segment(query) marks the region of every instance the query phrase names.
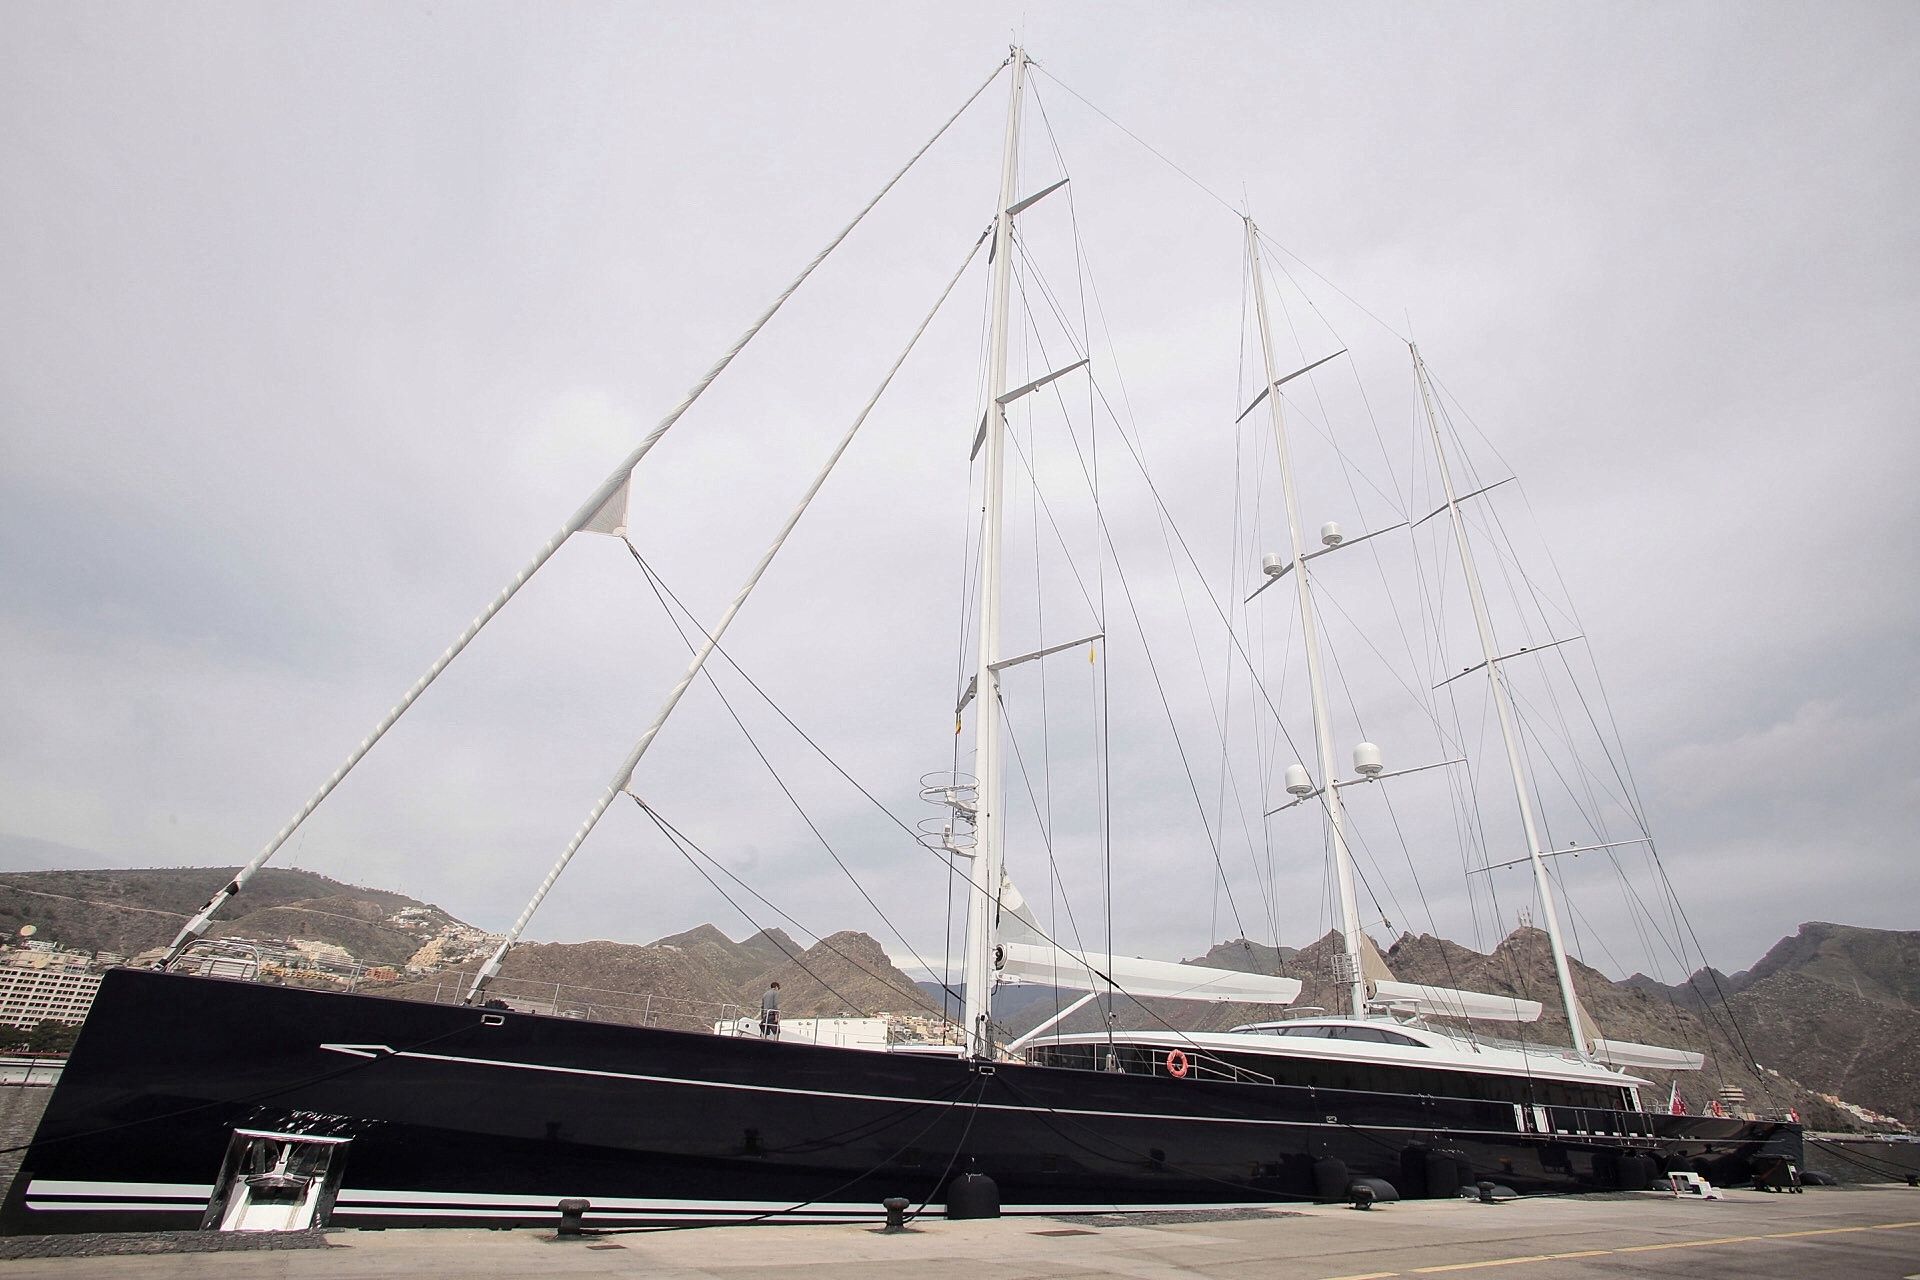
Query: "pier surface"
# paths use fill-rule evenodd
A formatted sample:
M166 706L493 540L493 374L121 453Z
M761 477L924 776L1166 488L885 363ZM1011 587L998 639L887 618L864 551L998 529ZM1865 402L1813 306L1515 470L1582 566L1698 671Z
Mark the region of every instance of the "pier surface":
M1329 1207L1174 1221L1171 1214L1118 1226L1109 1218L1019 1218L958 1222L926 1217L905 1234L886 1235L868 1226L771 1226L614 1233L562 1239L544 1231L331 1231L301 1247L106 1256L87 1247L92 1236L0 1240L0 1275L57 1280L374 1280L450 1276L468 1280L641 1276L662 1278L876 1280L909 1275L913 1280L1221 1277L1233 1280L1374 1280L1492 1276L1507 1280L1564 1280L1568 1278L1821 1276L1900 1280L1920 1274L1920 1191L1902 1185L1810 1189L1804 1196L1733 1190L1721 1202L1679 1201L1647 1193L1599 1198L1543 1198L1490 1206L1463 1200L1400 1203L1365 1212Z

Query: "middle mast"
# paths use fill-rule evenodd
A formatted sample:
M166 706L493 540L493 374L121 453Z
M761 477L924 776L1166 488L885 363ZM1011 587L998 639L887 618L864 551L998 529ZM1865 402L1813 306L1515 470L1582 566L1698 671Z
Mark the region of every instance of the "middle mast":
M1279 391L1280 374L1274 365L1257 227L1250 217L1245 219L1245 234L1266 384L1265 392L1288 519L1291 559L1309 680L1319 775L1305 792L1320 797L1327 816L1336 875L1344 949L1342 978L1348 987L1349 1010L1356 1019L1366 1016L1367 996L1360 927L1351 853L1346 836L1344 811L1337 786L1335 756L1309 572L1286 429Z
M983 473L984 499L975 698L977 799L976 846L969 868L963 1016L968 1055L984 1059L993 1055L990 1008L1003 876L1004 792L998 662L1000 646L1002 511L1004 492L1005 394L1011 281L1013 209L1015 205L1020 118L1028 59L1022 47L1012 49L1011 92L993 234L990 329Z

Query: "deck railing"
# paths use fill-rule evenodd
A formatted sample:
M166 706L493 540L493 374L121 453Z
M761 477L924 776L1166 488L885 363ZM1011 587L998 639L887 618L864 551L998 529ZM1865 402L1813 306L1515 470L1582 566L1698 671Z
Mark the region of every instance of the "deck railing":
M396 968L297 954L255 943L231 939L201 939L172 964L172 971L313 989L348 992L444 1005L460 1004L473 980L471 973L457 968L413 974ZM752 1018L757 1026L758 1010L737 1003L498 976L487 985L488 1003L516 1011L615 1024L712 1033L717 1025Z
M758 1011L739 1004L520 979L494 978L487 986L488 1004L516 1011L623 1025L712 1032L717 1024L735 1022L750 1015L757 1021ZM383 990L384 984L368 983L361 986L363 994L384 995L439 1004L457 1004L463 999L472 976L455 972L432 980L402 980Z

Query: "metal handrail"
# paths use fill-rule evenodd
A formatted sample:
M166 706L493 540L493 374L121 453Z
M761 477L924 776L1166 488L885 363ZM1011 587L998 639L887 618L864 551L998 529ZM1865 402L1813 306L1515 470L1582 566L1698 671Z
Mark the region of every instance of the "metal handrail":
M271 982L353 991L437 1004L460 1004L471 976L456 968L413 975L398 966L346 962L311 956L278 958L270 945L249 939L204 938L195 940L166 967L171 971L211 968L213 962L226 957L244 968L242 972L215 975L242 981ZM715 1024L758 1013L741 1004L523 979L496 978L489 988L491 994L520 1011L618 1024L710 1031Z
M1189 1051L1188 1056L1191 1061L1195 1075L1199 1076L1204 1071L1210 1069L1215 1077L1237 1083L1257 1083L1271 1085L1276 1082L1273 1077L1197 1051Z

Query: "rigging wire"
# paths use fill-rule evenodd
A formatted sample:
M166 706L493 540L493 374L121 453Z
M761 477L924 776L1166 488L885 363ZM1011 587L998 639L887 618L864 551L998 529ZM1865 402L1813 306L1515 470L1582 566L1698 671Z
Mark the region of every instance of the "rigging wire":
M906 948L922 971L931 973L931 968L861 883L793 792L710 672L703 667L702 672L707 682L779 789L834 863L902 946ZM670 605L660 585L656 572L628 541L628 547L649 583L662 609L689 650L694 651L696 646Z
M1211 591L1205 588L1205 574L1179 530L1177 523L1172 523L1171 513L1166 507L1153 483L1150 473L1146 470L1144 458L1138 447L1121 424L1121 418L1097 379L1089 377L1090 407L1092 398L1097 397L1099 404L1106 412L1107 417L1117 432L1153 494L1156 507L1161 519L1170 523L1175 537L1181 543L1181 549L1202 587L1203 592L1227 627L1228 633L1232 635L1231 619L1222 612ZM1108 351L1117 350L1094 272L1082 248L1076 255L1076 265L1085 264L1085 296L1092 299L1093 314L1098 316ZM1112 551L1116 573L1120 576L1123 591L1127 591L1123 569L1120 565L1118 546L1113 540L1097 498L1096 485L1096 520L1099 536L1095 542L1102 552ZM1137 420L1134 416L1123 373L1116 361L1115 376L1122 404L1126 407L1128 420L1135 421L1137 433ZM1236 638L1233 643L1251 672L1257 670ZM1249 829L1248 834L1249 855L1252 860L1255 843ZM1228 890L1229 901L1232 906L1231 890L1224 877L1224 867L1221 867L1222 883ZM1093 431L1090 424L1090 443L1097 440L1097 432ZM1091 326L1085 326L1090 347L1092 337ZM1204 806L1201 810L1203 829L1206 825ZM1086 458L1082 456L1081 463L1083 473L1087 466ZM1069 206L1073 208L1072 191L1069 187ZM1257 882L1259 867L1256 859L1254 866ZM1072 94L1071 88L1063 83L1062 87ZM1080 449L1076 435L1075 444L1077 454ZM1216 844L1215 857L1219 862L1219 854ZM1163 524L1162 531L1164 536L1168 526ZM1282 722L1279 726L1284 735L1285 728ZM1232 206L1222 201L1231 211ZM1270 919L1274 914L1269 907ZM1127 593L1131 606L1131 593ZM1103 688L1110 688L1110 682ZM1263 688L1261 696L1266 697ZM1243 826L1246 821L1243 814ZM1044 108L1042 114L1045 119ZM1080 243L1076 237L1076 244ZM1244 937L1244 925L1242 931Z
M1050 885L1064 904L1077 949L1086 951L1085 942L1061 877L1050 829L1042 827L1042 844L1048 858ZM1008 739L1025 790L1038 818L1040 814L1040 803L1033 787L1032 782L1006 702L1002 697L1000 704L1006 726ZM1057 986L1056 988L1056 1013L1058 1011Z
M1089 648L1089 691L1093 701L1096 805L1096 821L1098 829L1105 947L1108 967L1113 967L1113 902L1110 749L1109 680L1106 664L1097 662L1098 645ZM1066 190L1069 225L1074 255L1076 296L1080 319L1079 332L1086 336L1087 355L1091 356L1092 331L1087 308L1090 269L1077 215L1077 201L1068 168L1036 80L1028 84L1058 166L1070 182ZM1092 540L1096 567L1097 602L1095 608L1097 631L1104 637L1107 631L1106 594L1106 549L1096 530ZM1092 501L1096 512L1100 507L1097 425L1095 389L1089 379L1086 410L1089 441L1093 456ZM1113 991L1108 988L1104 1022L1111 1054L1113 1029L1112 1006ZM1064 410L1064 398L1057 386L1054 391Z
M1488 847L1484 830L1484 817L1480 812L1480 806L1474 802L1479 789L1471 775L1471 764L1469 764L1469 792L1465 807L1473 816L1473 821L1478 829L1478 840L1476 844L1482 853L1482 867L1477 867L1481 871L1485 871L1488 878L1488 893L1496 911L1496 919L1500 919L1501 915L1498 897L1498 885L1494 885L1494 878L1490 869L1490 859L1486 854ZM1519 965L1519 958L1514 950L1507 950L1507 961L1509 961L1509 974L1513 980L1517 982L1523 991L1530 996L1530 983L1526 983L1523 970ZM1436 669L1444 660L1444 628L1435 628L1434 633L1436 664ZM1490 670L1482 699L1482 708L1496 697L1492 683L1496 678L1496 674ZM1452 681L1444 681L1444 686L1448 691L1448 698L1455 711L1455 723L1459 723L1459 703L1452 686ZM1483 748L1488 730L1488 720L1483 711L1480 720L1480 742ZM1478 477L1473 470L1472 462L1463 461L1465 472L1469 478L1469 484L1478 484ZM1415 447L1415 457L1427 458L1427 450L1422 447ZM1536 789L1536 782L1531 776L1523 781L1528 789ZM1442 586L1446 585L1446 574L1439 572L1438 580ZM1536 797L1536 806L1544 815L1544 804L1540 804ZM1425 599L1425 571L1421 576L1423 583L1423 599ZM1469 865L1469 882L1473 877L1473 872L1476 868ZM1455 793L1455 807L1460 805L1459 793ZM1415 413L1415 422L1419 422L1420 413ZM1415 557L1415 564L1420 564L1419 557ZM1415 437L1419 432L1419 428L1415 427ZM1469 758L1476 753L1469 751ZM1501 930L1505 926L1501 920ZM1444 599L1442 599L1442 608L1444 608ZM1469 827L1469 831L1473 831L1473 827ZM1515 716L1519 717L1519 711Z
M1138 135L1055 76L1044 68L1038 68L1045 75L1063 88L1090 110L1138 144L1192 184L1206 195L1231 213L1239 214L1232 204L1189 172L1174 162ZM1291 259L1386 330L1405 341L1405 337L1391 324L1383 320L1369 309L1359 302L1298 255L1263 235L1262 240L1280 254ZM1657 853L1650 849L1649 856L1654 862L1660 873L1669 900L1677 908L1677 898L1672 893L1670 878L1666 876L1664 867L1659 864ZM1450 691L1448 697L1457 704L1457 700ZM1615 759L1613 752L1608 752L1609 759ZM1687 925L1688 932L1692 933L1690 921ZM1460 809L1456 799L1456 812ZM1697 934L1693 939L1697 946ZM1638 814L1639 808L1636 802L1635 807ZM1489 877L1489 885L1493 877ZM1499 453L1495 450L1496 458ZM1459 794L1456 788L1455 795Z
M1562 773L1555 753L1541 750L1560 784L1584 815L1599 840L1604 841L1608 833L1601 802L1594 791L1594 776L1573 746L1573 735L1556 684L1549 680L1544 685L1552 718L1559 728L1560 742L1566 749L1575 767L1575 775L1586 798L1583 806L1572 782ZM1624 771L1624 756L1615 749L1618 739L1617 724L1611 740L1600 728L1587 697L1585 688L1573 671L1570 655L1562 652L1554 654L1576 699L1620 789L1608 798L1625 808L1642 837L1648 835L1647 826ZM1496 506L1490 505L1487 515L1488 524L1497 534L1504 575L1509 561L1519 573L1520 582L1526 586L1536 612L1545 621L1544 592L1511 552L1512 540ZM1627 913L1650 963L1659 971L1659 957L1642 926L1642 916L1633 910L1639 899L1618 860L1609 855L1609 862L1616 873L1628 907ZM1584 628L1570 602L1554 605L1582 636ZM1547 554L1560 586L1563 601L1566 596L1565 582L1548 550ZM1439 406L1438 417L1454 430L1444 402ZM1514 690L1516 704L1527 705L1527 700L1522 690ZM1651 912L1643 912L1646 923L1657 924ZM1539 741L1538 723L1527 725ZM1511 575L1507 575L1509 589L1517 594ZM1592 665L1591 644L1586 645L1590 665ZM1464 455L1456 429L1456 447ZM1536 638L1529 627L1529 639ZM1530 719L1538 722L1538 713Z
M696 855L778 915L789 924L861 972L915 1004L924 998L924 993L902 989L886 976L871 969L833 944L830 938L808 928L750 886L668 821L645 800L631 792L625 793L649 818L682 856L751 924L765 932L764 927L715 881L695 859ZM863 1012L863 1016L872 1016L862 1005L837 990L809 966L801 956L789 956L795 964L842 1002Z
M1148 665L1152 669L1156 685L1160 690L1163 708L1166 713L1169 725L1175 740L1176 749L1181 755L1183 768L1186 768L1190 786L1193 791L1194 798L1215 862L1223 883L1225 882L1225 870L1220 851L1220 843L1207 819L1207 811L1186 756L1184 745L1180 742L1177 721L1173 714L1171 704L1166 697L1164 685L1161 681L1157 667L1149 650L1147 656ZM1145 629L1140 618L1137 602L1121 565L1117 546L1113 544L1110 532L1107 528L1103 514L1096 503L1096 524L1105 540L1105 547L1112 552L1114 566L1137 627L1145 634ZM1171 513L1163 503L1158 507L1164 536L1169 527L1185 552L1198 573L1198 566L1179 531L1177 525L1173 523ZM1132 441L1127 439L1122 431L1122 438L1135 458L1136 464L1141 467L1143 476L1149 474L1145 471L1144 462ZM1233 901L1230 884L1228 890L1229 900L1237 925L1245 936L1245 927L1241 920L1237 904ZM1214 714L1216 725L1219 725L1219 713L1212 701L1211 687L1209 689L1209 705ZM1069 433L1075 444L1076 454L1080 454L1078 438L1069 425ZM1100 399L1108 410L1109 418L1117 423L1117 418L1113 417L1111 405L1106 403L1104 395ZM1213 599L1211 591L1205 589L1203 584L1203 590L1210 602L1214 603L1217 612L1219 606ZM1086 467L1086 456L1080 455L1081 466L1084 474ZM1190 638L1193 634L1190 612L1188 616ZM1168 542L1170 558L1172 543ZM1184 588L1182 588L1182 597L1184 605ZM1090 378L1096 387L1098 382ZM1147 481L1151 487L1150 475ZM1176 565L1176 580L1178 583L1177 569ZM1077 346L1074 350L1079 353ZM1249 842L1251 848L1250 831Z
M1426 914L1429 927L1437 933L1439 927L1412 856L1412 852L1397 812L1392 805L1390 789L1382 785L1379 789L1416 890ZM1336 648L1330 647L1329 654L1340 686L1347 699L1349 712L1364 740L1369 737L1350 683L1347 679ZM1330 593L1322 589L1321 598L1329 604L1365 638L1365 632ZM1391 889L1391 881L1387 881L1389 893L1395 900L1395 910L1405 918L1405 913ZM1423 700L1415 698L1415 706L1432 717L1432 713ZM1447 959L1450 976L1457 987L1460 979L1453 973L1450 955ZM1368 639L1369 645L1385 664L1385 657ZM1410 693L1414 691L1403 683Z
M1264 435L1245 427L1243 417L1234 426L1235 497L1234 546L1262 546L1261 517L1263 496L1260 444ZM1239 327L1236 349L1235 385L1231 408L1246 402L1247 362L1251 285L1251 248L1243 236L1241 245ZM1266 820L1264 798L1259 846L1266 859L1265 897L1269 907L1269 928L1277 954L1281 937L1277 911L1278 882L1271 823ZM1279 752L1270 749L1271 742L1255 723L1249 726L1258 784L1256 794L1263 797L1270 795ZM1247 512L1248 540L1240 540L1243 478L1248 469L1245 442L1250 437L1253 441L1252 491ZM1257 612L1244 600L1236 608L1242 628L1252 633L1256 616L1264 620L1264 612ZM1231 672L1232 654L1229 642L1224 660ZM1271 662L1271 651L1256 641ZM1229 627L1235 609L1229 605Z
M789 716L727 652L724 646L716 645L714 651L809 747L913 841L916 848L928 852L918 839L917 833L899 818L851 775ZM1186 1032L1171 1025L1152 1008L1111 977L1111 959L1106 970L1087 965L1089 972L1115 994L1124 996L1166 1030L1182 1037L1184 1043L1198 1050L1197 1044L1186 1038ZM810 932L701 850L701 854L720 871L803 932ZM666 583L655 575L661 590L674 606L691 619L691 614ZM1039 937L1050 946L1064 951L1059 942L1046 931L1035 929ZM638 797L628 793L630 798L641 803Z
M630 477L633 470L811 275L977 99L1012 60L1004 59L962 104L801 271L709 369L573 515L428 668L292 818L195 916L169 946L167 959L173 958L210 924L214 916L284 844L452 662L575 532L586 526Z
M656 823L683 854L689 850L799 931L818 940L819 944L898 994L917 1000L919 995L901 989L883 974L876 973L833 945L831 940L806 927L726 867L689 837L675 827L639 796L628 791L628 796ZM1099 981L1110 985L1118 994L1123 995L1163 1029L1197 1052L1203 1051L1187 1030L1173 1026L1142 998L1134 995L1108 973L1087 965L1089 972ZM1050 946L1060 950L1060 943L1036 927L1034 933ZM825 983L809 970L810 976Z
M1224 743L1227 722L1221 709L1222 703L1230 707L1231 672L1229 668L1227 685L1222 694L1221 703L1216 703L1207 664L1202 654L1199 638L1194 628L1193 614L1186 592L1185 580L1180 574L1172 543L1168 536L1168 527L1172 520L1171 513L1163 508L1159 512L1163 544L1166 548L1175 589L1179 593L1190 642L1193 647L1197 666L1207 693L1208 708L1214 720L1216 729ZM1222 787L1231 786L1239 803L1235 813L1240 819L1255 877L1255 883L1262 891L1269 921L1274 922L1276 918L1270 887L1259 879L1259 867L1255 852L1256 844L1248 817L1246 803L1240 792L1239 782L1228 759ZM1061 321L1063 329L1067 328L1060 307L1037 268L1030 268L1042 296L1053 309L1056 319ZM1215 881L1216 886L1224 886L1231 897L1231 885L1225 880L1223 867L1221 878ZM1195 560L1192 565L1205 591L1205 577ZM1077 344L1072 345L1076 355L1084 354ZM1206 820L1206 812L1203 804L1201 810L1203 825ZM1228 629L1231 633L1231 619L1227 618ZM1225 834L1223 825L1219 832L1223 839ZM1023 290L1023 306L1028 301ZM1231 660L1231 641L1229 647L1229 664ZM1070 345L1073 337L1068 329ZM1061 395L1056 387L1055 396Z
M1029 281L1049 308L1076 355L1090 352L1091 333L1086 308L1088 293L1093 293L1097 299L1097 286L1090 287L1084 244L1078 235L1076 213L1074 242L1075 251L1076 282L1082 318L1082 331L1088 333L1088 342L1084 345L1073 338L1074 328L1067 320L1064 309L1054 291L1048 286L1044 276L1021 244L1019 251L1026 263L1027 270L1022 277L1021 297L1023 309L1029 321L1030 330L1037 333L1037 329L1031 328L1035 320L1028 286ZM1199 799L1196 786L1195 796L1201 817L1203 829L1207 831L1209 843L1213 850L1216 867L1220 878L1215 883L1225 883L1225 871L1219 851L1219 844L1207 820L1204 802ZM1116 555L1116 568L1118 567L1117 548L1112 548L1109 540L1104 542L1096 536L1096 545L1102 552L1113 550ZM1174 731L1177 748L1181 751L1184 765L1184 747L1178 745L1178 730L1169 709L1169 722ZM1069 431L1073 438L1077 453L1079 449L1078 435L1071 429L1071 415L1068 415ZM1188 612L1189 636L1197 643L1197 637L1193 634L1190 608ZM1093 407L1092 401L1099 388L1090 384L1090 397L1089 410ZM1184 595L1185 585L1178 575L1176 566L1176 584ZM1229 883L1228 894L1237 921L1239 917L1237 905L1231 902L1231 887ZM1084 473L1087 465L1086 455L1082 453L1080 461ZM1271 921L1275 916L1270 901L1268 907L1268 916ZM1040 104L1040 111L1043 121L1047 119L1044 104ZM1216 726L1220 724L1220 714L1215 707ZM1069 187L1069 207L1073 208L1072 193ZM1053 139L1055 153L1058 158L1057 137ZM1060 388L1055 387L1055 399L1060 399ZM1169 517L1163 508L1161 515L1163 522ZM1111 911L1111 891L1108 892L1109 912ZM1060 161L1062 170L1067 169L1063 157ZM1240 929L1243 937L1246 931L1243 923ZM1212 695L1209 689L1209 702L1212 706ZM1249 848L1253 844L1249 830ZM1172 549L1170 541L1168 547L1170 558ZM1099 517L1099 523L1104 526L1104 519ZM1096 493L1096 512L1099 506ZM1193 780L1189 769L1190 786ZM1042 350L1044 356L1044 342L1041 342ZM1049 121L1049 137L1052 138ZM1060 400L1064 412L1064 400ZM1028 464L1030 475L1033 468ZM1257 874L1258 866L1256 861L1255 868ZM1152 664L1151 654L1148 662ZM1263 893L1267 887L1262 885ZM1122 578L1124 587L1124 572ZM1108 879L1110 885L1110 873Z
M986 236L975 241L905 345L842 435L803 495L711 629L699 628L704 643L694 652L693 661L669 691L659 711L619 765L613 779L597 795L590 810L488 960L476 972L465 1001L472 1003L492 978L533 917L620 792L631 787L641 761L744 606L849 449L873 411L964 274ZM635 559L640 555L624 529L615 530Z
M1029 63L1032 67L1051 80L1084 105L1137 143L1237 218L1240 214L1231 203L1132 131L1109 115L1038 63Z
M1647 858L1665 890L1663 898L1668 910L1668 923L1692 941L1699 952L1698 938L1672 890L1644 817L1644 811L1627 760L1617 749L1620 739L1618 724L1605 697L1604 682L1599 680L1590 645L1586 643L1589 667L1594 671L1594 682L1607 715L1609 732L1603 731L1588 699L1585 686L1572 669L1571 656L1563 652L1555 655L1587 722L1597 741L1620 789L1610 797L1621 803L1633 820L1633 824L1647 845ZM1539 585L1511 551L1512 542L1497 508L1490 505L1484 523L1495 535L1493 543L1504 580L1516 600L1520 595L1515 579L1525 584L1536 614L1545 622L1545 596ZM1712 1001L1703 1001L1701 1009L1711 1030L1720 1032L1731 1046L1736 1044L1748 1068L1756 1073L1754 1056L1724 991L1719 988L1717 975L1700 952L1700 965L1714 985L1720 1008L1715 1009ZM1641 939L1643 948L1657 968L1659 961L1640 926L1641 918L1657 926L1657 922L1633 888L1617 858L1609 851L1608 860L1619 878L1625 898L1631 904L1627 913ZM1601 819L1599 804L1592 791L1593 775L1582 762L1578 753L1569 751L1583 789L1589 799L1584 811L1590 825L1604 837L1605 827ZM1561 591L1553 607L1583 636L1586 630L1567 596L1565 579L1549 549L1545 555ZM1457 406L1458 401L1441 387L1443 397L1437 407L1437 414L1454 436L1457 448L1469 473L1473 474L1472 462L1461 445L1447 402L1451 401ZM1549 705L1560 728L1562 740L1571 748L1572 734L1554 686L1549 682L1547 686ZM1564 790L1578 802L1578 792L1561 771L1554 753L1542 749L1535 756L1545 755L1550 767ZM1523 724L1523 733L1531 733L1536 743L1543 747L1535 721L1538 717L1521 714L1526 698L1516 696L1516 714ZM1505 466L1498 451L1462 409L1461 416L1471 425L1490 453ZM1561 895L1566 897L1564 873L1553 876L1561 886ZM1493 877L1488 875L1489 893L1497 893ZM1531 506L1522 487L1522 499L1531 515ZM1683 970L1688 968L1684 956L1676 955ZM1536 638L1529 623L1526 631L1530 639ZM1429 378L1437 388L1442 385L1429 372ZM1679 1005L1669 995L1669 1001L1679 1013ZM1542 803L1543 821L1548 812ZM1641 909L1638 915L1631 908L1636 905ZM1674 947L1663 938L1670 952ZM1723 1015L1728 1026L1720 1025ZM1533 782L1537 796L1538 779ZM1663 936L1656 926L1655 936Z

